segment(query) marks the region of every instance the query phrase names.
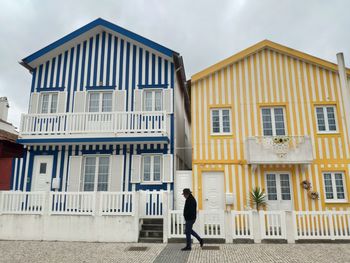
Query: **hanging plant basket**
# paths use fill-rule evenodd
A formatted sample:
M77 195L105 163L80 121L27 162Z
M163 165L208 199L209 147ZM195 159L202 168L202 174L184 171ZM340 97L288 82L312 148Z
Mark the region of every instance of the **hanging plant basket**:
M308 180L304 180L304 182L303 180L301 184L302 186L305 190L310 190L311 188L311 184Z
M309 197L313 200L318 200L319 198L319 193L315 191L310 191L309 193Z
M273 143L278 144L285 144L289 142L289 137L283 136L277 136L273 138Z

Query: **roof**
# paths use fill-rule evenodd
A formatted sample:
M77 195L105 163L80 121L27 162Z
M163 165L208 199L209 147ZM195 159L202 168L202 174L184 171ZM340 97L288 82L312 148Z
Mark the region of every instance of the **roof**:
M223 68L238 61L263 49L268 48L287 55L301 59L312 64L319 65L331 70L336 71L338 70L338 65L334 63L321 59L300 51L296 50L268 40L264 40L252 46L231 56L197 73L192 76L191 81L194 82ZM347 74L350 74L350 69L347 69Z
M105 20L101 18L99 18L63 37L49 45L39 50L23 59L21 64L27 68L31 68L30 64L39 58L45 55L59 47L77 38L83 34L97 27L103 27L125 36L133 40L151 48L167 56L171 57L176 52L151 40L125 29L117 25Z

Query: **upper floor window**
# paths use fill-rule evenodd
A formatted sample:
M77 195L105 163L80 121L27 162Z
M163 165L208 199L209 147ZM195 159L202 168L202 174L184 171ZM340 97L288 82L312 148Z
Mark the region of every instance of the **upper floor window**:
M323 173L325 190L325 195L326 201L345 201L345 188L344 173L340 172L325 172L327 173Z
M111 112L112 110L112 92L89 92L88 101L88 111L91 112Z
M282 107L272 107L270 108L262 108L262 113L263 131L263 135L266 136L277 136L286 135L285 128L284 108Z
M223 108L221 109L212 109L211 112L212 132L214 134L227 134L231 133L231 110L228 108Z
M163 94L162 90L146 90L144 91L143 92L143 110L146 111L161 111L162 109L162 94Z
M51 113L55 113L57 112L58 94L56 93L45 93L41 95L40 112L44 114Z
M142 158L143 174L142 179L143 177L143 182L160 182L161 180L161 165L162 159L161 155L143 155Z
M84 168L83 185L83 191L107 191L108 189L109 164L109 156L90 156L85 158Z
M337 130L337 123L335 113L335 106L317 106L316 109L317 124L318 132L321 133L329 133L336 132Z

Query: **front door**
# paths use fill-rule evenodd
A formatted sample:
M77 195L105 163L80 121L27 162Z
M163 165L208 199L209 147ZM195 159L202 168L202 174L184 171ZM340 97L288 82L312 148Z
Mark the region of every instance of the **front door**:
M35 156L34 161L33 175L32 188L31 186L32 191L50 191L51 187L52 170L53 166L53 156Z
M203 209L206 210L223 210L224 208L224 173L222 172L203 172L202 174L203 186L203 190L202 194L203 200Z
M270 172L265 175L267 194L267 210L292 210L293 206L292 201L292 192L291 185L290 174L286 172Z

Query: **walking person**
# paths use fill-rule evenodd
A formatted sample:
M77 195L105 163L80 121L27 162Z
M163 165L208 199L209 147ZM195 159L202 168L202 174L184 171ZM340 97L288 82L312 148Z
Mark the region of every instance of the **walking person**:
M186 222L185 226L186 242L186 247L182 248L182 251L187 251L191 250L191 235L193 235L199 242L201 247L203 247L203 239L192 229L194 224L196 220L197 210L197 203L190 190L190 189L186 188L184 189L183 190L183 195L186 199L184 209L183 215L184 217Z

